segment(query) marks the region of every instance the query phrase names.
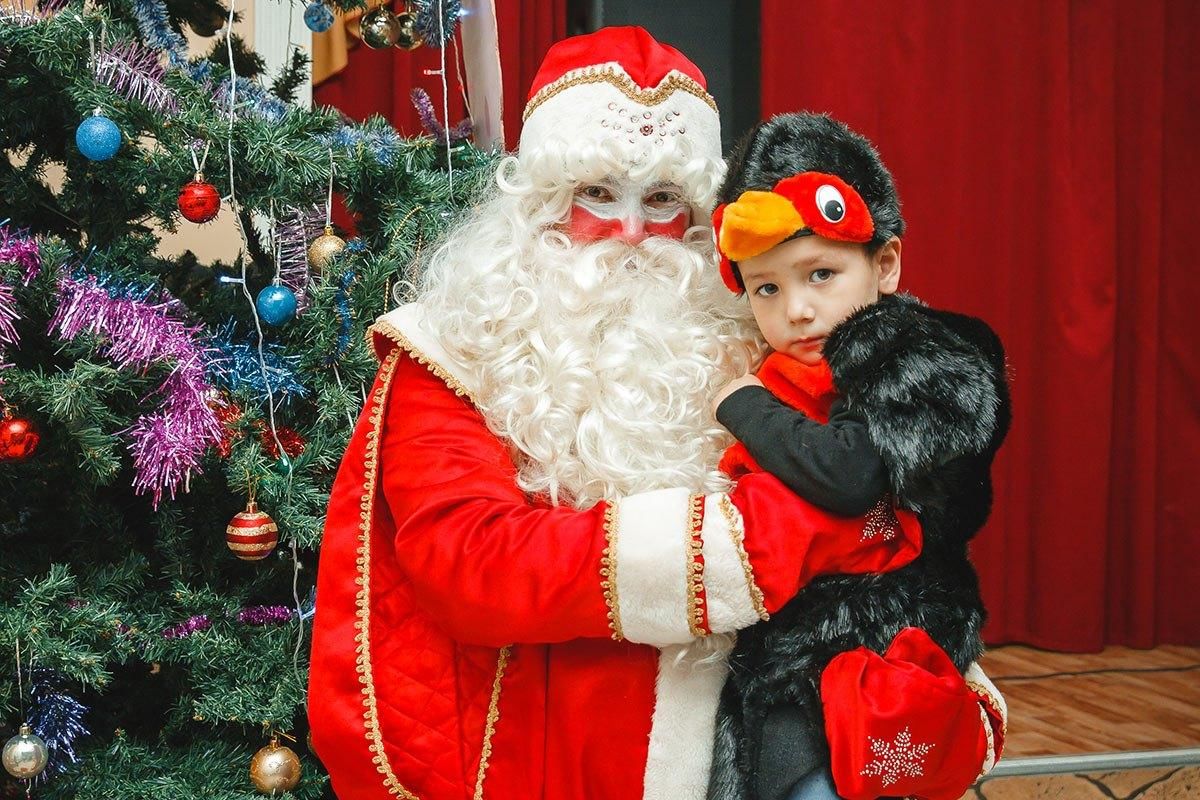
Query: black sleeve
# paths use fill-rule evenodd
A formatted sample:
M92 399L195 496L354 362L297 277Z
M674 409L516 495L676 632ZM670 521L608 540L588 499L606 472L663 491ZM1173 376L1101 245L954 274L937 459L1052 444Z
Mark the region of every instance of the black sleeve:
M723 400L716 412L717 419L741 441L758 464L778 478L799 496L831 512L846 516L859 516L870 510L888 490L888 482L883 460L870 438L867 426L840 400L833 405L829 423L823 425L784 404L763 387L748 386L739 389Z

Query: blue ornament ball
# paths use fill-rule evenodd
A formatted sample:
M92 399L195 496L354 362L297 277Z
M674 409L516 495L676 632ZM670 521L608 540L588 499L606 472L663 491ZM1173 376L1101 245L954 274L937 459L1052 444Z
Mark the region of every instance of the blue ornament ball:
M94 115L84 120L78 127L76 133L76 143L79 150L84 156L93 161L105 161L111 159L119 150L121 143L121 134L119 128L108 118L102 115Z
M304 20L307 27L313 32L320 33L327 31L334 23L334 14L328 6L321 2L312 2L306 8L304 14Z
M256 307L259 315L268 325L276 326L284 324L294 317L297 307L297 299L295 295L288 287L280 285L271 285L264 288L258 295L256 301Z

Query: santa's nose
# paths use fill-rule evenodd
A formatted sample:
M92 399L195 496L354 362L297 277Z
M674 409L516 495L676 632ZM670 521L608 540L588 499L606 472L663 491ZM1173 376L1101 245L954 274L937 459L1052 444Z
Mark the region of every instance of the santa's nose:
M614 237L630 245L637 245L646 239L648 235L645 228L645 220L639 216L632 216L622 220L620 229Z

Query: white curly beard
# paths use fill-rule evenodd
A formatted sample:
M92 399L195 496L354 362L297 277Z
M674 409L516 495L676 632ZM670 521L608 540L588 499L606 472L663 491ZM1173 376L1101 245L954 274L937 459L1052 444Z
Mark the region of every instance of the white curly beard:
M722 286L715 263L709 230L696 227L683 242L654 237L633 248L615 241L576 246L553 228L570 198L553 203L528 191L522 195L501 194L489 201L439 249L429 266L421 297L430 330L458 362L474 370L475 399L491 430L512 444L523 491L584 508L600 500L665 487L686 487L693 491L717 491L729 485L715 466L730 439L711 414L711 398L722 385L750 369L761 351L747 307Z

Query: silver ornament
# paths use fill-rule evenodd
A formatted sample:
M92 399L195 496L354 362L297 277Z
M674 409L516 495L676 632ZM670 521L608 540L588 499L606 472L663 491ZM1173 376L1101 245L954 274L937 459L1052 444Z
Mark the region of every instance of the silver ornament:
M365 14L360 21L360 31L363 41L370 47L374 49L388 48L396 44L401 34L401 26L395 14L385 7L379 7Z
M42 739L33 733L29 724L22 724L17 735L10 738L3 748L2 760L5 770L14 777L22 780L34 778L42 772L47 765L49 757L48 747Z

